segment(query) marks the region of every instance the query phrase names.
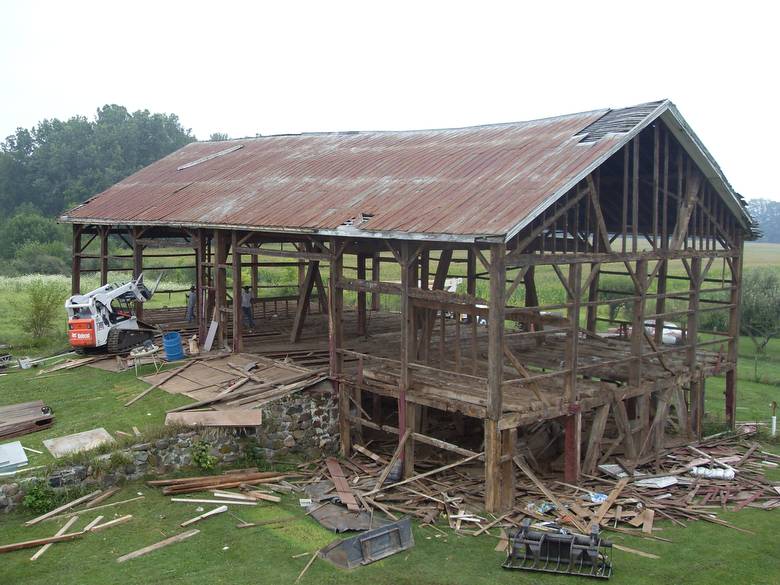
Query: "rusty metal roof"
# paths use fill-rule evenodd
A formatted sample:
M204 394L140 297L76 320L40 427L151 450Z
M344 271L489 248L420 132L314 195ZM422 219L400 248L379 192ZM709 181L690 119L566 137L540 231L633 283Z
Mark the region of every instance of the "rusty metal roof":
M284 135L215 142L194 142L134 174L60 217L64 222L233 228L325 234L465 240L511 236L661 114L673 107L670 101L659 101L620 110L599 110L532 121L462 128L435 130Z

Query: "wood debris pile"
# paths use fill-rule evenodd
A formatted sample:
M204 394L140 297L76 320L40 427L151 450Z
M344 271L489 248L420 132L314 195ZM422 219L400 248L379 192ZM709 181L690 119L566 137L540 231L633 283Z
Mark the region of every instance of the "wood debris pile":
M524 459L515 456L516 498L510 511L498 517L475 512L484 508L484 476L479 454L446 464L417 459L414 477L388 481L389 471L397 459L397 452L390 459L357 444L352 458L340 461L343 476L334 471L333 461L314 461L302 470L310 475L309 482L332 479L332 495L346 506L354 500L362 511L380 512L394 520L403 515L415 516L424 525L431 525L443 518L453 529L466 534L505 534L504 529L518 526L526 516L539 523L550 522L582 534L589 534L591 524L598 524L603 529L663 541L653 523L661 518L683 527L691 520L702 520L744 532L751 532L718 517L719 512L741 510L748 507L769 510L780 507L780 483L767 480L763 472L780 464L780 456L765 451L746 434L717 436L698 443L665 450L656 461L636 468L631 475L618 465L601 465L599 476L585 476L579 486L537 475ZM646 556L654 555L615 545L630 552Z

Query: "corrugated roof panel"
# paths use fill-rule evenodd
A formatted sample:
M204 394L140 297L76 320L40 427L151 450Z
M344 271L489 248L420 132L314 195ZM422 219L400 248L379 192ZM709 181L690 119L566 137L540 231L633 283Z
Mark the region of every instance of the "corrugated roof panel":
M455 129L390 132L371 132L292 135L190 144L123 180L62 217L68 222L157 223L176 225L242 226L255 229L332 230L365 212L374 216L359 225L361 232L389 231L421 235L505 236L583 172L599 162L623 138L614 131L627 132L669 102L654 102L620 110L601 110L533 121ZM178 167L217 153L222 154L177 171Z

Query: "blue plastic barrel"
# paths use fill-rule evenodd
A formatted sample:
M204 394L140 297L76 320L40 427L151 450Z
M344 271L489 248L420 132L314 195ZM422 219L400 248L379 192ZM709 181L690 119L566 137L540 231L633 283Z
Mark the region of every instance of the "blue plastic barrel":
M176 361L184 358L184 355L182 345L181 336L179 332L170 332L163 335L163 343L167 361Z

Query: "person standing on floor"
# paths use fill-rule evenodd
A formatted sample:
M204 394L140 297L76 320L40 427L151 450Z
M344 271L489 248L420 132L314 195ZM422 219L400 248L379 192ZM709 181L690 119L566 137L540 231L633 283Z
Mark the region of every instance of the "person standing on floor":
M195 318L196 290L195 286L191 286L189 291L187 294L187 301L186 318L188 323L194 322Z
M250 287L245 285L241 294L241 305L244 323L249 326L250 331L254 329L255 325L253 317L252 302L253 300Z

